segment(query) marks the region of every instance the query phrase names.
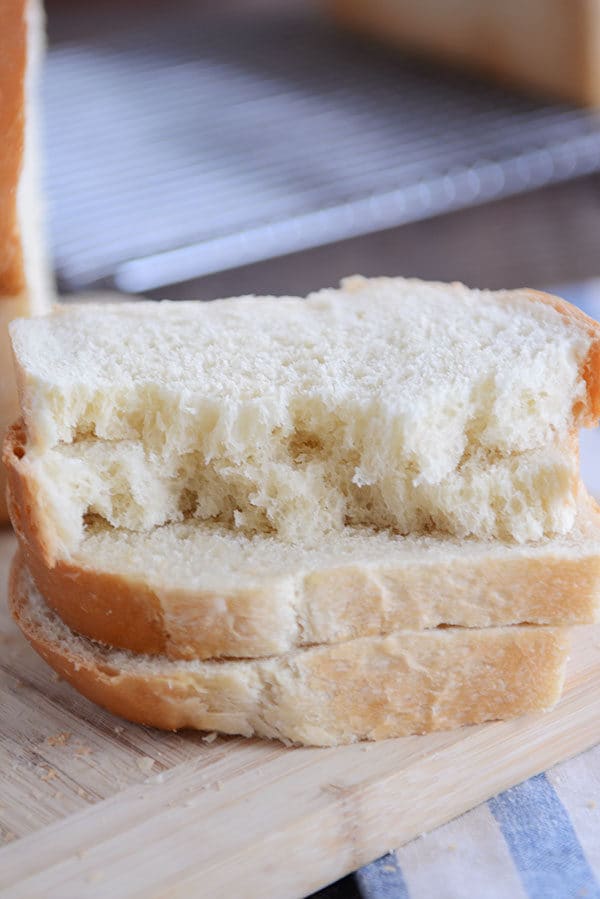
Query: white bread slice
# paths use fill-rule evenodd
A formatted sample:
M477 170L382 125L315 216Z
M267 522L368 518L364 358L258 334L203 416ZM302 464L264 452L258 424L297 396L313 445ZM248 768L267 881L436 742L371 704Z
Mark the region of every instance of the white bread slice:
M13 366L7 325L15 317L42 313L49 307L48 298L51 292L49 271L42 248L35 129L35 84L43 47L43 16L40 3L35 0L13 0L2 5L0 35L0 358L0 441L7 426L15 420L18 408ZM0 472L0 523L7 519L4 472Z
M385 278L369 280L356 277L345 281L341 290L324 290L307 298L245 298L209 303L149 303L61 308L49 317L13 323L12 332L27 439L26 471L38 497L40 527L46 518L49 559L71 554L84 537L86 515L101 515L111 526L143 531L188 517L219 522L247 534L278 534L284 541L318 542L324 533L341 532L346 525L388 528L403 534L439 530L456 535L525 541L568 532L574 523L579 485L574 433L580 425L595 425L600 411L600 326L561 300L528 291L499 292L471 291L464 287Z
M527 622L558 625L592 622L600 618L600 514L593 500L581 505L575 526L569 534L525 546L498 541L462 540L443 534L404 537L357 527L328 535L315 547L287 543L274 536L247 536L238 531L192 519L143 532L124 531L95 522L72 555L49 565L32 510L36 499L21 465L26 451L17 426L12 429L4 452L9 474L11 516L28 565L43 596L73 630L113 646L173 658L254 657L281 654L302 645L335 642L402 629L420 630L444 624L479 628Z
M254 734L303 744L330 745L421 733L518 715L552 706L560 697L568 648L567 634L559 629L528 626L475 630L450 628L424 633L400 631L385 637L368 637L327 647L317 646L270 659L237 661L170 661L162 657L145 657L103 647L73 633L44 602L21 559L16 559L11 576L10 601L15 620L36 651L64 678L83 694L113 712L131 720L166 729L192 728L250 736Z

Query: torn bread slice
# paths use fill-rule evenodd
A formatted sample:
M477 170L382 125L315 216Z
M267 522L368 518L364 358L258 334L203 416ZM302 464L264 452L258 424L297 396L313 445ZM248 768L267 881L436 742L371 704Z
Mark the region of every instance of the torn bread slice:
M331 646L317 646L262 660L210 661L171 661L109 649L75 634L44 602L20 557L13 564L9 599L16 622L37 652L65 679L88 698L129 720L166 729L189 728L279 739L310 745L331 745L421 733L511 717L552 706L560 699L568 650L568 635L561 629L527 626L474 630L453 628L424 632L398 631L385 637L367 637Z
M387 278L371 279L348 278L339 290L323 290L304 299L250 297L204 303L146 303L61 308L45 318L13 323L12 333L27 440L26 467L38 498L38 527L44 530L49 564L72 553L83 538L88 515L102 516L111 526L141 531L186 518L216 522L247 535L275 535L287 542L317 541L350 525L408 534L440 530L449 534L525 542L568 532L574 524L579 490L575 432L580 425L596 425L600 409L600 326L562 300L530 291L472 291L463 286Z
M0 441L6 428L17 416L17 396L8 329L9 322L16 317L42 313L48 309L51 290L49 270L44 254L41 236L41 209L36 156L35 84L43 47L43 17L41 5L37 0L12 0L2 5L0 37L0 356ZM0 471L0 523L8 518L5 500L4 473Z
M177 659L274 656L304 645L331 643L403 629L422 630L443 624L477 628L528 622L539 624L591 623L600 617L600 514L594 501L583 502L571 533L525 546L498 541L462 540L443 534L405 537L354 527L327 536L316 545L287 544L275 536L248 536L219 525L189 520L141 533L108 527L100 521L89 525L85 536L73 554L48 566L32 510L36 500L21 466L25 450L15 426L5 449L10 484L11 516L30 569L43 596L72 629L113 646Z

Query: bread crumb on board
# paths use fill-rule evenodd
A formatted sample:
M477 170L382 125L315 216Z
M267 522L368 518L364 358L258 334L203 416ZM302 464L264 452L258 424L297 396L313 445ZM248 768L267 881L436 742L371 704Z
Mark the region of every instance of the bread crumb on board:
M44 774L40 775L40 780L45 781L43 782L48 782L54 779L58 776L58 772L53 768L46 769Z
M137 766L145 773L149 773L153 768L155 764L155 760L147 756L144 756L137 759Z
M71 732L63 731L56 734L48 736L46 739L46 743L53 747L66 745L72 736Z
M91 747L83 744L78 746L75 750L75 755L81 757L91 755L93 751Z
M203 742L209 744L215 741L218 735L217 732L212 732L207 734L202 737Z

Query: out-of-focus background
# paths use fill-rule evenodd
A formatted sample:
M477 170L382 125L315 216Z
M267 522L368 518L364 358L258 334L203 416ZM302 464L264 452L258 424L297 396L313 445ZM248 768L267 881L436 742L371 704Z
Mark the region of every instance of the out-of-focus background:
M49 51L44 80L44 135L50 234L60 288L64 293L100 286L170 298L206 298L248 292L300 293L334 283L346 273L399 274L464 281L475 286L555 285L600 275L600 119L595 113L445 65L438 57L417 56L337 22L330 0L222 0L218 4L194 0L99 0L84 4L69 0L47 0ZM348 0L349 6L374 6L362 0Z

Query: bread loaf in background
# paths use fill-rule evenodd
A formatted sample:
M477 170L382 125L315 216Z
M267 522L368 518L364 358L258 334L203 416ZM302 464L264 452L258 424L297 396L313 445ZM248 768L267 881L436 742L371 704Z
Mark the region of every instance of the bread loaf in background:
M410 51L476 71L523 90L544 96L588 106L600 106L600 0L426 0L326 0L337 21L348 28L372 36Z
M51 294L51 279L41 236L41 217L35 107L36 84L44 43L44 27L42 7L38 0L6 0L0 8L0 440L6 428L17 417L17 400L8 325L13 318L46 311ZM4 471L0 471L0 523L7 518Z

